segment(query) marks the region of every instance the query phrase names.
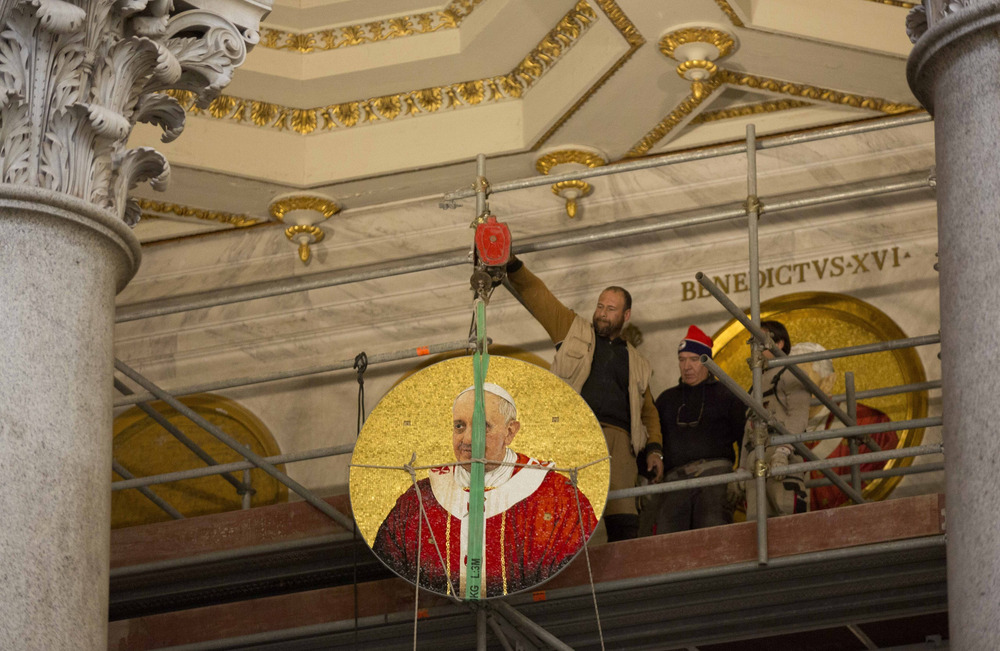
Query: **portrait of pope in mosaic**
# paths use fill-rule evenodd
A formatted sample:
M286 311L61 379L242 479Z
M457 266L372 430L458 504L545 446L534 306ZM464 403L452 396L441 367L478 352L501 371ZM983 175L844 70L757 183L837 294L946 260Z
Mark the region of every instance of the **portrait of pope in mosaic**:
M588 430L586 405L567 404L561 390L555 402L545 400L546 393L533 390L522 375L511 384L492 381L484 383L485 424L483 549L480 595L489 598L526 590L554 576L576 556L595 529L602 508L607 493L607 452L595 420ZM437 593L465 596L468 582L478 573L469 570L469 538L470 470L472 463L472 425L475 402L474 387L467 386L453 392L444 406L452 436L443 428L429 435L451 446L446 459L421 464L418 450L412 478L406 469L409 486L399 493L367 539L376 555L399 576ZM531 368L529 375L548 383L547 371L523 362L495 357L491 359L490 379L497 379L506 364ZM357 449L352 470L352 503L357 502L354 479L363 471L374 472L360 463ZM556 409L533 419L519 402ZM452 370L471 378L471 362L466 358L443 363L459 362ZM530 435L532 422L548 424L547 430ZM552 386L576 394L560 381ZM392 469L387 466L378 469L384 479ZM425 477L416 480L417 467L427 472ZM562 438L566 454L558 454ZM576 486L569 474L579 477ZM419 373L408 381L419 381ZM578 467L577 473L565 472Z

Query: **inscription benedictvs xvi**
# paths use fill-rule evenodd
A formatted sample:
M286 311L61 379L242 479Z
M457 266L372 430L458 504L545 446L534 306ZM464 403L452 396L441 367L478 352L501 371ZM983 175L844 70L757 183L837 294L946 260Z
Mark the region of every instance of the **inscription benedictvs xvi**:
M889 268L900 267L903 261L911 257L910 253L897 246L877 250L819 258L803 262L783 264L759 269L760 289L827 280L841 277L882 271ZM726 294L749 292L748 272L712 276L713 282ZM710 297L706 289L694 281L682 281L681 286L681 302Z

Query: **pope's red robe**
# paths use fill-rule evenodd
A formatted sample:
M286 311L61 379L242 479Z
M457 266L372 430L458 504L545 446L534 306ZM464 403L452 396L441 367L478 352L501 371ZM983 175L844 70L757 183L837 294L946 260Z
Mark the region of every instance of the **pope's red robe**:
M810 510L817 510L837 507L848 501L848 497L836 486L819 486L811 489ZM864 425L887 422L891 420L886 414L874 408L858 403L856 417L857 425ZM869 435L884 450L895 449L898 445L898 435L894 430ZM824 458L830 458L848 456L850 452L849 443L842 439L837 447ZM835 429L844 425L831 413L827 418L822 429L826 430ZM885 462L861 464L860 472L883 470ZM850 475L850 466L830 469L841 475ZM866 453L874 451L859 441L858 453ZM818 471L813 471L812 478L819 479L824 476ZM863 482L862 487L868 483ZM811 447L817 447L811 443Z
M596 527L597 520L589 500L563 476L546 468L550 466L518 453L515 462L538 467L516 467L512 476L499 486L488 486L485 493L484 592L487 597L500 596L529 588L551 577L573 558ZM465 559L463 534L467 536L468 490L455 481L452 466L431 469L431 476L418 482L402 495L381 525L372 548L376 555L400 576L415 582L418 562L418 530L421 543L419 553L420 587L465 598ZM426 519L421 523L420 502L422 498ZM441 558L447 559L448 572L444 571Z

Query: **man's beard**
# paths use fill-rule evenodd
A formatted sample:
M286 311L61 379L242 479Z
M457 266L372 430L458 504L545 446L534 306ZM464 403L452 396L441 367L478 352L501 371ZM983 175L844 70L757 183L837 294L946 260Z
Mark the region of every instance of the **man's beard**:
M609 338L613 338L619 335L624 325L624 319L617 321L600 321L594 317L592 324L597 335Z

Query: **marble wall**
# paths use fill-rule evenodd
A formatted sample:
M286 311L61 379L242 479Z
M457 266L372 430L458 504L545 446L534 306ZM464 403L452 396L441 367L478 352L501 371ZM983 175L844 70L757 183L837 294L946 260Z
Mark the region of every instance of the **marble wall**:
M116 355L167 389L214 381L334 363L365 351L370 355L466 338L472 313L469 267L461 266L386 278L119 324L116 330ZM939 330L936 215L933 191L923 190L765 214L760 225L760 268L772 270L772 281L761 290L763 299L804 291L842 292L868 302L889 315L909 337ZM711 297L699 297L693 283L696 271L731 279L732 300L748 308L749 292L739 290L734 275L748 271L748 245L744 221L732 220L525 254L523 259L567 305L589 316L600 289L611 283L627 286L634 295L633 320L645 337L640 349L654 364L654 393L676 383L676 345L689 324L696 323L711 334L730 318ZM309 267L302 266L280 228L255 228L145 247L143 269L119 298L119 306L250 283L359 267L470 246L473 201L455 210L440 210L436 196L401 204L345 212L328 222L334 231L317 247ZM598 179L577 220L570 220L547 186L493 197L492 210L511 227L516 247L535 240L699 209L738 206L746 196L745 158L728 157ZM935 158L931 125L916 126L759 152L759 193L766 208L775 197L928 172ZM357 383L351 370L219 391L259 415L286 453L345 443L355 439ZM498 289L488 309L488 332L495 343L519 346L550 360L553 350L543 330L503 288ZM290 464L290 476L321 493L346 492L348 457ZM365 384L368 410L419 359L370 367ZM936 473L904 479L896 494L942 489L942 478ZM917 349L929 379L941 377L937 345ZM939 413L940 392L931 392L931 413ZM474 171L470 163L469 178L455 178L455 187L467 185ZM939 429L928 430L924 441L940 440Z

